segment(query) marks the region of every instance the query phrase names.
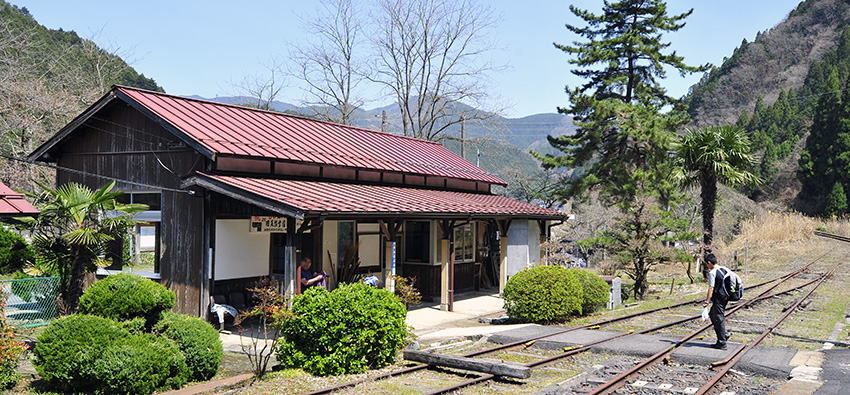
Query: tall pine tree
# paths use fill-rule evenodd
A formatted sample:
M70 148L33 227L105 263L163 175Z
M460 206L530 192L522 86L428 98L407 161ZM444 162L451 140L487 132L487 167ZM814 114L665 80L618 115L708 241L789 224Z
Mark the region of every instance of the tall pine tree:
M686 65L675 52L665 53L670 43L661 43L661 34L679 30L693 10L674 16L667 15L666 2L659 0L606 1L600 16L571 5L570 10L588 25L584 27L565 25L568 29L588 41L554 46L572 56L569 63L577 67L571 73L587 80L585 84L567 91L571 106L557 109L561 113L573 115L578 131L572 136L549 137L549 143L565 155L536 155L547 168L557 167L584 168L557 193L563 199L585 196L590 189L597 188L605 200L621 209L618 228L599 235L595 243L615 250L624 263L631 264L627 273L635 279L635 296L642 299L647 291L646 274L663 256L659 242L670 229L680 227L666 209L678 199L674 186L665 179L670 170L669 146L675 131L687 121L687 116L677 100L669 96L659 82L666 76L665 67L672 68L682 74L708 70L708 65L694 67Z

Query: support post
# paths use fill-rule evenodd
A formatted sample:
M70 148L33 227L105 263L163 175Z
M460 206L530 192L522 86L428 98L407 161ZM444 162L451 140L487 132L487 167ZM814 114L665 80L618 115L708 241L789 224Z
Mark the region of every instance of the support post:
M439 254L441 266L441 302L440 309L443 311L449 311L448 296L449 289L448 280L449 263L448 254L448 244L449 240L446 238L441 238L440 245Z
M393 239L393 241L386 241L385 244L386 261L385 270L385 287L388 291L393 292L395 291L395 280L391 277L396 275L396 243Z
M507 234L500 234L500 269L499 290L500 294L503 293L507 280L507 263L508 259L507 254Z

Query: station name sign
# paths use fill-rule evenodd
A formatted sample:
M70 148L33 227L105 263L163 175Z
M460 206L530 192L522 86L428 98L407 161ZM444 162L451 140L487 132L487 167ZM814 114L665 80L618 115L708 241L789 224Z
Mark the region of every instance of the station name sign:
M249 233L287 233L287 218L285 217L252 216L249 231Z

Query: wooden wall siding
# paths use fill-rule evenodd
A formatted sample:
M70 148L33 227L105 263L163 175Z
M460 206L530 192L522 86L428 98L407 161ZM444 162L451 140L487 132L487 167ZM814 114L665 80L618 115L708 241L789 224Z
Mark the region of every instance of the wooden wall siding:
M441 285L440 280L441 266L423 265L406 264L402 266L402 271L401 275L409 278L416 277L416 281L414 287L418 289L422 297L423 301L440 301L440 289Z
M121 102L113 102L82 126L78 134L64 145L58 164L64 167L149 185L151 188L119 182L117 188L127 191L163 188L178 189L182 177L196 170L204 170L206 159L185 147L180 147L179 140L156 123ZM177 296L177 310L183 313L201 316L201 294L204 266L203 198L193 197L184 192L162 191L162 207L160 273L161 283L174 291ZM99 188L111 180L105 178L60 171L58 177L59 185L71 181L79 182L93 188Z
M216 193L211 193L211 210L214 216L231 217L265 216L283 216L282 214L262 209L253 205L250 205L227 196Z
M424 301L440 301L441 277L441 266L406 264L402 266L402 277L416 277L416 282L414 286L418 289ZM455 295L476 290L475 277L476 266L474 262L468 263L455 263L454 291Z
M164 191L162 195L163 206L161 227L162 241L162 250L160 264L160 272L163 285L174 291L177 297L177 310L181 313L204 317L201 310L203 304L201 299L207 297L202 294L203 283L207 280L204 275L204 255L203 199L180 192Z
M476 278L475 274L476 266L474 262L467 263L455 263L454 293L457 294L476 290L475 278Z

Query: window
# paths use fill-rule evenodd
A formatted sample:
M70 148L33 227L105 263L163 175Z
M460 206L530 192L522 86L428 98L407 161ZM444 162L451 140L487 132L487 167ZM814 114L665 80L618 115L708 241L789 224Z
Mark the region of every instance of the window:
M338 259L340 264L344 263L346 258L346 249L354 244L355 236L355 222L351 221L340 221L338 224ZM353 257L348 257L349 259L353 259Z
M474 233L472 224L465 224L454 228L453 241L454 247L455 262L471 262L475 260L474 247Z
M159 278L159 248L161 244L160 224L161 220L161 192L128 192L116 197L116 201L127 204L132 203L144 204L148 205L149 209L136 215L133 219L140 221L125 237L121 244L120 242L121 254L112 254L113 264L100 273L105 275L121 272L132 272L146 277Z
M405 244L404 248L405 254L405 262L419 262L426 263L430 262L431 238L431 223L428 221L409 221L406 223L405 238Z

